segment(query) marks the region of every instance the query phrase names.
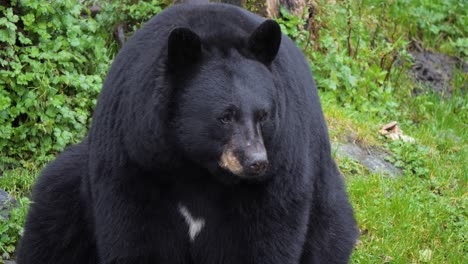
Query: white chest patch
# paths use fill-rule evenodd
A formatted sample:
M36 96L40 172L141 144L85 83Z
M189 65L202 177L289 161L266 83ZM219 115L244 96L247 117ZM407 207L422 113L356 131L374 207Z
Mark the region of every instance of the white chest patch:
M188 207L182 206L184 205L179 204L179 211L184 218L189 228L189 234L191 242L193 242L196 237L200 232L204 226L206 221L202 218L196 219L192 216L187 208Z

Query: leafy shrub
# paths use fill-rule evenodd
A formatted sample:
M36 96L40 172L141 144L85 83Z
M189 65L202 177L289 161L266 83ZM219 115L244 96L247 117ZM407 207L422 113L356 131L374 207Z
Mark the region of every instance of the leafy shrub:
M439 48L443 51L459 56L468 56L468 38L467 34L468 16L468 5L466 1L452 0L399 0L390 3L386 2L376 7L379 11L387 13L387 18L381 23L386 23L385 27L395 28L396 22L400 23L399 29L410 38L417 38L429 47ZM391 22L393 26L389 27Z
M310 31L304 30L304 26L308 22L302 17L295 16L289 13L287 9L280 5L279 11L280 9L280 17L276 19L280 26L283 33L287 34L291 38L295 41L298 46L303 49L306 49L309 42Z
M407 44L402 38L393 42L387 41L382 32L369 30L366 20L361 20L362 14L355 16L353 7L348 4L328 3L321 3L327 1L319 1L316 7L313 7L314 16L307 24L309 25L308 32L303 29L307 21L290 15L285 10L281 9L282 18L278 19L284 32L294 39L310 59L313 72L319 89L333 93L340 104L346 107L383 115L388 114L388 109L397 107L398 103L393 97L395 83L392 83L392 75L397 74L393 67L398 54L404 60L407 56L405 51ZM369 20L377 20L377 16L370 15Z
M402 115L402 111L395 111L407 104L406 99L410 97L414 85L406 73L411 63L411 56L408 52L410 40L417 39L427 41L428 46L437 48L441 45L451 45L448 49L451 53L461 55L466 54L466 18L467 9L464 4L458 1L431 1L427 0L407 1L382 1L366 0L353 2L319 0L310 10L313 15L310 21L290 15L285 9L280 9L282 17L278 19L283 31L296 41L310 59L312 69L319 89L335 96L339 104L380 117L393 118ZM307 31L303 28L308 25Z
M416 143L403 142L402 140L397 140L386 144L386 148L392 151L391 156L385 158L396 166L404 170L406 175L413 175L424 178L429 178L430 171L429 170L426 163L428 158L429 149Z
M141 0L124 0L120 1L116 0L112 0L103 4L101 12L96 17L103 32L108 32L106 40L109 44L111 53L115 54L118 49L118 45L114 40L113 33L117 26L121 25L127 39L134 32L141 27L141 24L147 21L156 14L162 11L166 7L168 6L170 1L158 0L149 0L145 1Z
M84 6L77 0L44 1L22 0L8 2L0 7L0 153L0 170L31 158L46 160L69 144L79 141L86 133L93 109L105 75L117 48L112 32L116 24L125 23L132 33L140 24L161 10L162 6L158 0L148 2L132 0L103 2L101 14L94 18L89 14L82 15Z
M0 100L0 147L2 154L0 162L15 163L15 160L22 160L34 157L43 158L62 149L67 145L78 140L85 135L91 112L94 106L106 71L110 61L102 35L98 30L98 23L94 18L81 16L82 6L76 1L41 1L24 0L20 1L11 1L8 5L0 6L0 13L3 17L0 21Z

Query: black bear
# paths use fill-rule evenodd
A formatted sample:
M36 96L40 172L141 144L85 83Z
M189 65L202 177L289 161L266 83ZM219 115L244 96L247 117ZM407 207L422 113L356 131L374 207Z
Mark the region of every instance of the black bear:
M17 256L18 264L43 263L79 263L270 264L347 263L357 238L357 228L341 177L331 156L328 134L311 71L305 57L290 39L281 34L279 25L235 6L221 4L175 5L157 15L134 34L118 54L105 80L88 136L78 145L70 147L43 171L34 189L31 206Z

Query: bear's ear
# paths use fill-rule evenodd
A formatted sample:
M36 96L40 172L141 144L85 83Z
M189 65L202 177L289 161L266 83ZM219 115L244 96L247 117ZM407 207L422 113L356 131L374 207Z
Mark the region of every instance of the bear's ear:
M248 41L249 49L256 58L264 64L269 65L275 58L278 52L280 46L281 40L281 31L280 27L276 21L270 20L266 20L253 32Z
M199 36L188 28L176 28L171 31L168 40L168 64L171 69L181 69L191 65L199 59L201 55L201 41Z

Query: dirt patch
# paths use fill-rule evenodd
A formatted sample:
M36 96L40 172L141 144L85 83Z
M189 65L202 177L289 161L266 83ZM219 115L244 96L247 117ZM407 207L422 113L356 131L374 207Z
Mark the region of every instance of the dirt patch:
M416 81L422 84L420 89L414 91L415 95L420 94L428 90L431 90L445 96L450 97L455 87L452 87L450 83L453 77L454 69L458 69L468 74L468 64L460 58L425 50L414 41L409 53L414 57L414 63L409 73L414 77ZM464 91L467 89L468 84L466 82L460 90Z

